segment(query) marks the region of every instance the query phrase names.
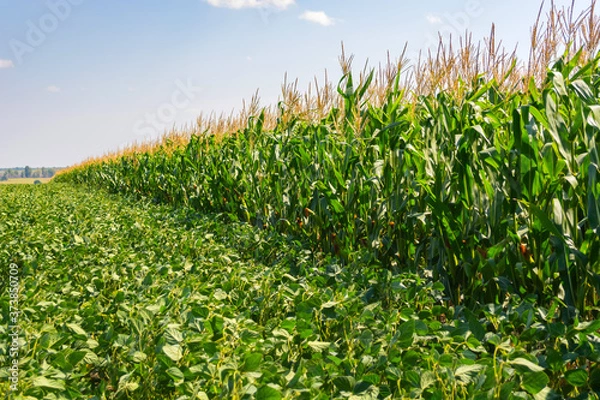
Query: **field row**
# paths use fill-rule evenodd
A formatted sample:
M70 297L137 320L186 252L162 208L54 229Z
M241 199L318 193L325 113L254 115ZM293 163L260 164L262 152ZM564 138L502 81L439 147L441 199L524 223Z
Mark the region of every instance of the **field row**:
M334 258L305 251L299 243L287 242L282 236L251 228L244 224L224 223L221 215L202 216L66 185L54 184L35 186L0 186L0 249L2 322L0 326L0 365L11 365L9 326L9 265L16 264L19 272L18 320L19 332L19 398L173 399L238 398L276 399L285 398L315 399L436 398L513 398L576 395L600 390L598 322L566 325L556 319L558 303L548 310L526 303L511 302L470 311L462 307L449 307L442 297L443 286L413 274L392 275L388 270L367 270L361 275L338 264ZM8 393L10 369L1 369L0 393Z

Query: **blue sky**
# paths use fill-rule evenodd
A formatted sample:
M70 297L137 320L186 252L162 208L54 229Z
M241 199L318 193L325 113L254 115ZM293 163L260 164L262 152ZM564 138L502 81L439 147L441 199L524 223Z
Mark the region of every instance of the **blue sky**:
M343 40L347 52L355 54L356 65L363 65L367 58L373 66L385 59L388 49L393 57L398 56L407 41L412 54L430 44L440 30L455 35L467 28L479 39L487 34L495 21L498 35L509 48L520 42L520 54L526 54L529 31L541 3L537 1L449 0L402 1L398 0L137 0L127 1L105 0L0 0L0 168L24 166L66 166L160 133L166 128L192 122L200 111L231 112L259 88L263 106L277 101L285 72L304 88L314 76L322 77L325 68L333 80L339 77L338 58ZM578 9L589 5L589 0L575 2ZM570 0L559 0L557 6L570 4Z

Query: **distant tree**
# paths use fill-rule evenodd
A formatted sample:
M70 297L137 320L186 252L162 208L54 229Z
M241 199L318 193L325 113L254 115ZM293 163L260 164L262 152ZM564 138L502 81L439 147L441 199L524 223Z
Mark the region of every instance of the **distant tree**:
M51 168L48 168L46 171L46 176L44 177L51 178L55 175L55 170Z
M26 166L24 170L24 177L26 178L30 178L31 176L31 168L28 166Z
M42 184L43 183L39 180L35 180L33 184L36 185Z
M8 180L8 176L6 172L1 176L3 177L0 177L0 181L6 181Z

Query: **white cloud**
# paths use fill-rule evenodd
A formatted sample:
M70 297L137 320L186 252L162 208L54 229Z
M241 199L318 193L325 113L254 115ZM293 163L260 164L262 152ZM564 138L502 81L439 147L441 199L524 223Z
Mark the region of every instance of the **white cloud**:
M53 93L57 93L61 91L60 87L53 85L46 87L46 89L47 91Z
M299 18L313 23L319 24L323 26L331 26L335 24L335 20L327 15L324 11L307 11L301 14Z
M209 4L215 7L220 7L233 9L254 8L275 8L283 10L294 4L295 4L295 0L204 0Z
M431 14L429 14L425 16L427 20L430 24L440 24L442 21L442 19L438 16Z
M14 64L12 60L10 60L0 59L0 69L14 68Z

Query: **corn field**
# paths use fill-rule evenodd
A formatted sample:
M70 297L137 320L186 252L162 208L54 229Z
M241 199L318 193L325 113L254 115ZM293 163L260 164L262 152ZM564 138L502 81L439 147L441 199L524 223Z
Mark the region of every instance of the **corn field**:
M31 399L318 399L600 399L600 21L594 2L579 16L570 9L542 8L532 29L528 60L522 61L496 38L494 25L488 38L477 43L468 32L458 42L441 38L437 49L408 61L408 46L377 69L353 69L353 58L342 46L340 79L315 79L303 93L286 75L279 104L262 108L257 94L236 115L200 115L193 125L167 132L161 139L85 161L62 172L45 185L0 185L0 350L0 395Z
M83 163L58 176L55 181L86 184L208 213L222 213L265 230L272 229L300 241L313 250L333 255L359 275L365 268L416 273L442 281L448 301L455 305L501 304L512 297L528 299L546 307L559 307L567 320L579 315L596 318L600 297L600 85L597 19L593 7L573 22L561 22L566 14L553 9L545 32L538 21L533 33L530 67L524 69L512 53L501 57L492 31L485 56L468 40L455 50L441 43L437 56L432 54L414 69L407 68L403 58L384 69L352 73L351 57L341 56L343 77L335 88L329 83L303 101L294 84L284 84L284 97L277 110L260 109L254 100L241 119L222 124L219 134L200 121L197 128L169 135L161 142ZM558 36L565 37L563 50L557 42ZM481 69L464 69L464 65L480 65Z

